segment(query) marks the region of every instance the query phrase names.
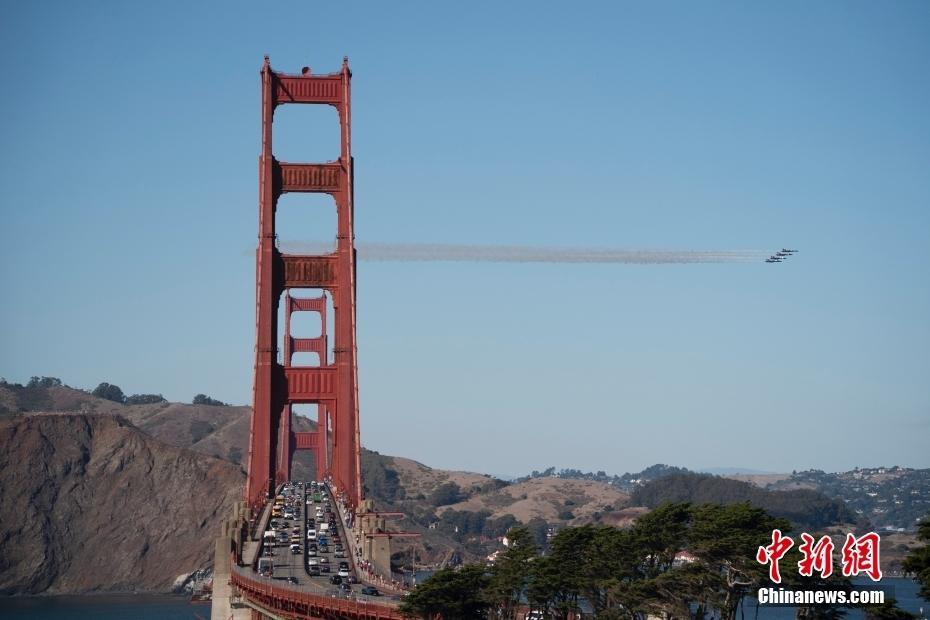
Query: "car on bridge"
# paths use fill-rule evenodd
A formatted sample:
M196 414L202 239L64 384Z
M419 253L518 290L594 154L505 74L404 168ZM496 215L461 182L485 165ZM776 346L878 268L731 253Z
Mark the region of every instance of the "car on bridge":
M361 594L372 596L381 596L381 594L377 588L373 586L363 586L361 589Z

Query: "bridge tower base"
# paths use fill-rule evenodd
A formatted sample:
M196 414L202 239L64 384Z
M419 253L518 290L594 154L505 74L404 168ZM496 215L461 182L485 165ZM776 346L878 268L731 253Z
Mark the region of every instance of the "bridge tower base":
M244 501L234 508L231 518L222 520L219 535L215 541L213 585L211 604L211 620L249 620L253 618L252 610L237 603L238 596L231 584L231 559L237 549L241 549L243 544L242 533L247 525L248 506Z

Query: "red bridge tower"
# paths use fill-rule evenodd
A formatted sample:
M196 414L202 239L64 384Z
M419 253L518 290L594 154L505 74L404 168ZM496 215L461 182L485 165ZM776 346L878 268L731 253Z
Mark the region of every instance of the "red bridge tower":
M362 500L356 353L356 296L353 212L353 161L351 153L350 92L351 73L346 58L338 74L314 75L306 68L299 76L274 72L266 56L262 71L262 151L259 162L259 239L257 255L256 339L253 398L246 500L255 510L274 492L275 485L288 478L292 453L296 449L315 449L318 476L329 475L354 510ZM338 161L323 163L286 163L275 160L272 148L272 126L275 107L286 104L332 105L337 109L341 130L341 152ZM335 252L321 255L290 255L280 253L276 247L275 212L278 198L285 192L327 193L333 197L337 212L337 240ZM321 315L322 331L320 338L292 338L289 323L293 312L316 312ZM317 404L320 422L316 433L293 433L291 423L291 404ZM334 345L332 362L327 356L326 295L333 300ZM285 303L284 363L278 363L278 306ZM319 352L319 366L293 366L292 360L294 352ZM290 296L290 288L323 289L324 296L310 299Z

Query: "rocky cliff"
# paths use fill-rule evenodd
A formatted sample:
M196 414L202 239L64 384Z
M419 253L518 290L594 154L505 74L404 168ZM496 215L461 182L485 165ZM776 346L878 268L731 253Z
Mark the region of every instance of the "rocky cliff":
M212 564L213 539L218 522L228 514L240 495L245 475L237 464L161 442L114 413L30 414L0 416L0 518L0 593L75 593L95 591L169 591L177 576Z

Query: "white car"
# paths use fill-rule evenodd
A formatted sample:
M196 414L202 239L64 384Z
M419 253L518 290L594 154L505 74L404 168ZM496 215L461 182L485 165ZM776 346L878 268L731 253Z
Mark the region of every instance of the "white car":
M346 569L340 569L337 574L341 577L345 578L349 576L349 571Z
M318 566L319 564L319 559L314 557L310 557L307 561L308 566Z

